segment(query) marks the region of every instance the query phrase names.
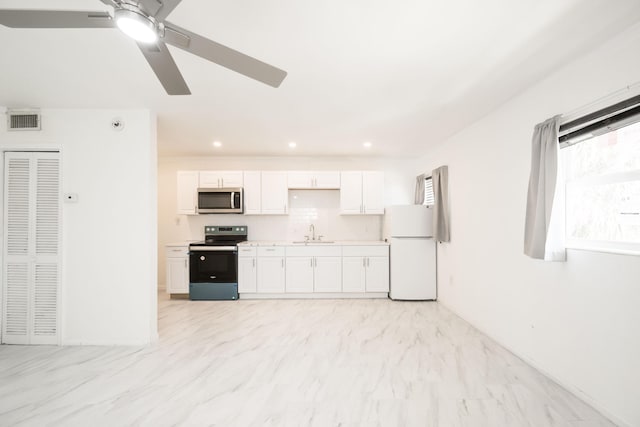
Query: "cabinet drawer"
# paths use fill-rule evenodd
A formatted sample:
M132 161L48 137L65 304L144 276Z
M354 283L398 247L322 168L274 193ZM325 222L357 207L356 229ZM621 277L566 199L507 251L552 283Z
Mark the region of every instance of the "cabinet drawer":
M255 257L257 253L256 248L254 247L245 247L239 246L238 249L238 256L241 257Z
M289 257L303 256L301 257L310 256L334 256L338 257L342 256L342 246L315 246L288 246L286 249L286 255Z
M167 246L165 249L165 253L166 257L187 257L188 255L189 250L188 246Z
M373 245L371 246L343 246L343 256L389 256L389 245Z
M284 256L285 252L285 248L283 247L258 247L257 250L257 255L261 257L280 257Z

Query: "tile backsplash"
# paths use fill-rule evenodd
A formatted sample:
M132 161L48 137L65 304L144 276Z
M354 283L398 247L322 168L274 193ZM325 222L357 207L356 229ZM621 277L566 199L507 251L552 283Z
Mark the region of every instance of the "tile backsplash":
M316 237L321 235L324 240L380 240L382 236L382 216L376 215L367 216L363 215L339 215L340 194L338 190L289 190L289 215L236 215L224 214L187 216L189 236L185 236L185 240L198 240L203 238L203 230L205 225L247 225L249 229L249 240L303 240L305 236L310 235L310 225L314 224Z

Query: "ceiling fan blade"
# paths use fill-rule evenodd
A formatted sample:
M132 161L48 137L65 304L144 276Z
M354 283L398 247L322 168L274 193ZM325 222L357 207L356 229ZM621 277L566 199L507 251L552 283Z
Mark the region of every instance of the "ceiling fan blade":
M280 86L287 74L287 72L249 56L208 39L165 21L165 32L164 41L169 44L189 52L232 70L276 88Z
M161 22L180 4L182 0L140 0L141 6L152 16L158 21Z
M118 3L114 0L99 0L103 3L109 6L116 7L118 6Z
M110 28L116 26L108 12L80 11L35 10L10 10L4 9L0 11L0 24L12 28Z
M185 81L167 47L165 43L161 42L154 44L147 44L137 43L140 49L162 85L169 95L190 95L191 93Z

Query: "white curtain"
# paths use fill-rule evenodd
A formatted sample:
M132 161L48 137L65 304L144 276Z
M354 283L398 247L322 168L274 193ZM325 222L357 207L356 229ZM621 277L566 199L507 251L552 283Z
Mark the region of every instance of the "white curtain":
M535 126L532 141L532 148L531 167L527 199L525 226L524 253L532 258L550 261L566 261L566 251L564 247L564 222L563 183L560 174L558 134L560 116L556 116Z
M432 179L434 198L433 225L434 239L443 242L450 242L449 208L448 185L448 166L442 166L432 171Z
M416 177L416 181L415 198L414 203L417 205L421 205L424 203L425 195L425 182L426 176L425 174L421 174Z

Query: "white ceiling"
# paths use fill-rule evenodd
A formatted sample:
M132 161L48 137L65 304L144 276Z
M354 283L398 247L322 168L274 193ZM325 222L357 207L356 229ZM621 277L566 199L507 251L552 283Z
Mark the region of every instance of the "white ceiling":
M174 98L166 94L134 42L115 29L36 30L0 28L0 105L12 107L71 108L149 108L159 115L159 155L290 155L289 141L297 142L296 154L332 156L414 156L476 120L555 69L640 20L639 0L456 0L349 0L304 1L300 0L184 0L167 19L173 23L288 71L284 82L277 90L170 46L171 51L193 95ZM0 0L0 8L108 10L99 0ZM222 141L223 148L213 150L213 140ZM374 144L368 151L361 146L367 140Z

